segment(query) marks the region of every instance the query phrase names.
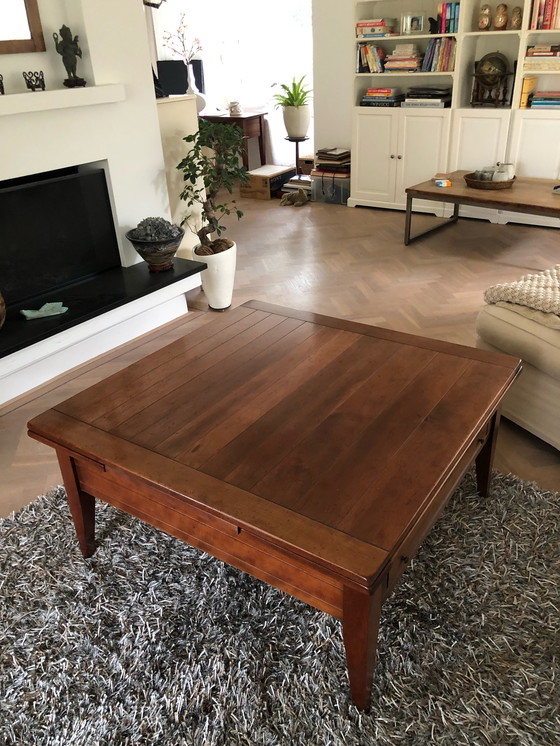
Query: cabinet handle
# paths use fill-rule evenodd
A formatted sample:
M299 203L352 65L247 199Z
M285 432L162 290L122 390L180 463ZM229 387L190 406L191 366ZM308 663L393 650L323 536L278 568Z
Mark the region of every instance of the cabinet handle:
M397 157L399 160L402 159L402 155L398 155Z
M394 159L395 157L394 153L393 155L392 153L390 156L391 159Z

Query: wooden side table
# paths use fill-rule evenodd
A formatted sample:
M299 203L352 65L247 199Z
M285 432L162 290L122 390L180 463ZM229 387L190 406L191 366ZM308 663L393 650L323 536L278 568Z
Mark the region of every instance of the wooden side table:
M261 165L265 165L266 161L265 125L264 118L267 112L247 112L237 115L230 115L229 113L212 115L204 114L199 115L205 120L214 123L220 123L239 126L242 130L246 138L258 137L259 143L259 150ZM246 142L243 155L243 164L249 171L249 163L247 143Z

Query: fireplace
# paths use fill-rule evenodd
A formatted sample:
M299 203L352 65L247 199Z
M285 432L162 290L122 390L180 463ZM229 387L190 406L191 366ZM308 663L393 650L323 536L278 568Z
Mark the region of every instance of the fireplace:
M95 164L86 164L8 180L0 183L1 242L0 247L0 288L7 305L6 323L0 331L0 358L8 355L99 315L198 272L206 265L176 258L173 270L152 274L143 261L128 268L122 266L109 193L104 169ZM45 302L58 302L69 308L63 315L28 320L20 313L21 309L39 309Z
M83 168L73 167L0 182L0 211L2 227L2 243L0 253L0 267L1 289L8 303L18 307L27 301L33 303L36 297L51 293L55 295L62 288L121 265L119 251L104 170L100 168Z

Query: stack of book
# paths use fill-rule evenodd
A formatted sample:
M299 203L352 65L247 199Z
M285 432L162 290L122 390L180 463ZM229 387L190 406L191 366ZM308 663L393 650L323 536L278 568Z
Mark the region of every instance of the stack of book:
M282 195L303 190L306 195L311 199L311 175L297 174L290 179L289 181L282 185L281 192Z
M560 110L560 91L536 91L530 99L530 108L541 109L553 109Z
M437 29L436 33L457 33L459 25L459 20L460 2L448 2L446 3L438 4L437 23Z
M341 178L349 178L351 167L351 154L350 150L343 148L325 148L317 150L315 158L315 166L311 173L311 177L326 176Z
M454 70L456 47L456 39L451 37L442 37L435 39L431 39L428 44L422 65L422 71L427 72L445 72Z
M530 29L556 29L560 28L560 4L558 0L533 0L533 4L531 14Z
M375 88L368 88L362 96L360 102L360 106L373 106L398 107L404 99L405 97L399 88L380 87Z
M542 71L547 70L556 71L560 71L560 44L545 44L541 45L537 45L527 46L526 55L524 59L524 70L531 71Z
M384 63L385 53L383 49L372 43L361 42L357 46L357 73L378 73L384 71Z
M407 90L405 101L400 105L404 108L443 108L451 106L451 87L412 87Z
M415 44L409 43L397 44L393 52L384 59L384 72L415 72L421 69L422 62L423 58L421 54L418 50Z
M356 39L362 39L389 36L397 33L397 19L393 18L378 18L376 19L364 20L356 23Z

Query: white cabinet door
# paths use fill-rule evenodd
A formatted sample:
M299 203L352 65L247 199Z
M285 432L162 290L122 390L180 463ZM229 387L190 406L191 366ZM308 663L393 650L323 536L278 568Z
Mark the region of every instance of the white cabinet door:
M517 175L526 177L560 179L560 118L557 112L552 110L539 111L534 109L514 111L513 116L513 124L510 154L510 160L515 163Z
M449 135L450 111L443 109L426 109L415 111L408 109L401 109L399 113L399 138L397 160L397 175L395 199L395 206L406 207L406 188L432 178L436 173L446 171ZM415 201L414 209L441 209L441 203L430 203L426 201Z
M457 109L452 112L452 129L449 170L467 170L472 171L501 162L506 161L506 154L510 116L510 110L503 110Z
M499 162L506 162L508 135L511 114L510 110L484 109L458 109L452 112L452 128L449 171L462 170L474 171L487 166L492 166ZM497 211L478 207L462 206L460 210L460 215L498 222L499 216Z
M508 160L514 163L517 175L526 177L555 179L560 185L560 118L557 112L552 110L538 111L534 109L513 111L513 123L510 152ZM500 211L500 222L519 222L556 227L560 227L560 219Z
M412 111L398 108L358 107L355 112L352 151L351 198L347 201L350 206L361 205L404 209L406 205L405 187L430 179L436 172L446 170L449 133L450 111L437 109ZM441 203L427 203L418 203L418 209L441 210Z
M355 111L353 129L351 183L351 196L347 204L351 206L361 205L372 206L393 206L395 191L398 132L398 121L399 109L387 107L361 107Z

